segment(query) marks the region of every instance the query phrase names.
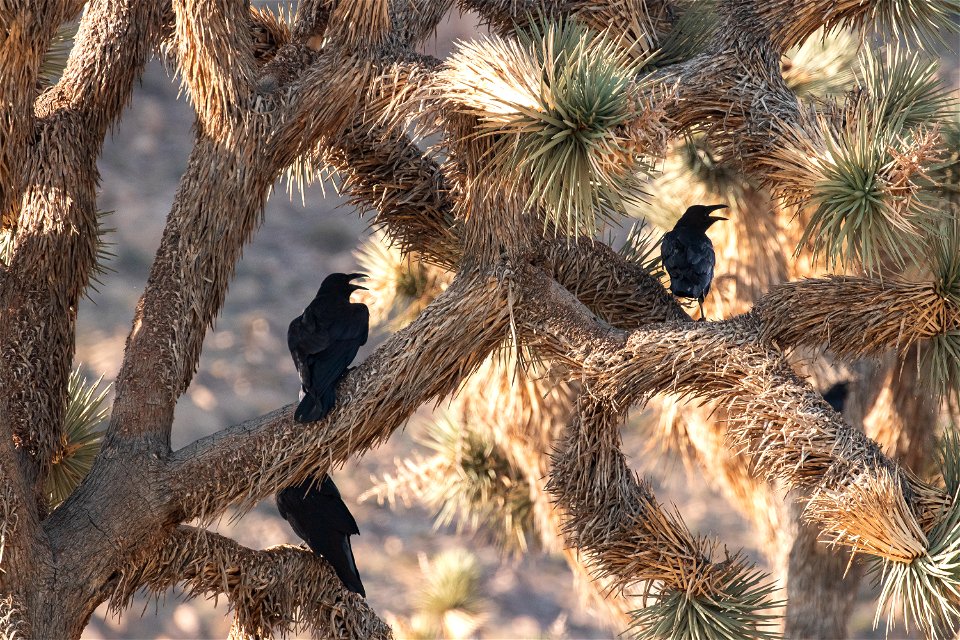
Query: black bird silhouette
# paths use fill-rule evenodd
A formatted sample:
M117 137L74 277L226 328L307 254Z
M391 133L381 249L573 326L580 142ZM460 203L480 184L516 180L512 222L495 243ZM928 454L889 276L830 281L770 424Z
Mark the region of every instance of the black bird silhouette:
M359 273L348 274L334 273L325 278L315 297L302 313L289 324L287 343L300 377L302 390L301 400L295 412L295 420L299 422L311 422L319 420L327 414L334 405L336 384L346 371L360 347L366 342L368 335L369 311L363 303L350 303L351 292L366 288L352 283L354 279L367 277Z
M324 557L332 566L346 588L365 597L365 593L351 547L350 535L359 535L359 529L354 518L343 501L337 488L329 475L324 474L322 481L318 485L313 475L301 483L281 490L277 495L278 510L299 537L305 541L313 552Z
M849 381L841 381L831 386L822 394L825 401L838 413L842 413L849 394Z
M715 255L712 243L705 232L714 222L727 219L719 216L710 216L711 212L728 206L721 204L714 205L695 205L688 208L671 231L664 235L661 246L661 256L663 265L670 277L670 290L675 296L696 299L699 305L701 320L704 316L702 304L709 291L713 276L715 261Z
M358 273L350 274L334 273L325 278L315 297L300 316L290 323L287 336L288 346L301 379L301 400L293 417L300 423L321 420L334 407L336 385L347 371L360 346L364 345L368 337L369 311L363 303L350 303L351 292L365 287L353 284L352 280L367 276ZM366 597L349 540L351 535L359 535L359 529L331 478L325 474L319 478L312 474L299 484L282 489L276 497L279 512L290 524L296 534L305 541L314 553L321 555L331 564L340 579L348 589Z

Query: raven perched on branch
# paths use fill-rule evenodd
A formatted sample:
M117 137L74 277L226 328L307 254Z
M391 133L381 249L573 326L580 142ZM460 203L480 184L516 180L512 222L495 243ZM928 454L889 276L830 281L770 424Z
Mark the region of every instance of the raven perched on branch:
M351 282L366 275L357 273L351 274L334 273L325 278L315 297L300 316L291 321L286 340L301 380L301 399L293 418L298 422L311 422L323 419L335 405L335 387L368 337L369 313L364 303L350 303L351 292L365 288ZM339 578L348 589L365 597L365 592L357 568L349 538L360 533L357 523L343 501L332 479L325 473L321 478L311 475L299 484L282 489L276 496L278 510L301 539L305 540L313 552L324 557L333 567Z
M661 256L663 265L670 277L670 290L676 297L697 299L700 311L700 319L704 318L702 304L709 291L713 276L715 261L715 255L712 243L705 232L714 222L728 219L723 217L709 215L712 211L728 207L718 203L716 205L694 205L689 207L678 221L672 230L664 235L661 246Z
M368 337L369 312L365 304L349 302L351 293L356 290L366 290L363 286L353 284L351 280L367 277L359 273L350 274L334 273L325 278L315 297L302 313L289 324L287 343L301 380L302 396L295 413L296 422L312 422L322 419L334 406L336 385Z

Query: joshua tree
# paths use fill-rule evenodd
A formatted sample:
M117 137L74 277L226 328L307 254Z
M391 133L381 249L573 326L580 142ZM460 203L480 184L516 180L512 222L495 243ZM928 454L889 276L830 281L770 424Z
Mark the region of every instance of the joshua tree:
M649 402L683 404L669 437L761 526L786 587L786 635L837 635L844 623L843 574L852 548L861 566L881 572L880 614L898 606L931 637L950 635L960 620L959 443L947 434L939 466L928 451L940 418L955 407L960 369L960 217L957 201L957 127L952 105L920 52L929 39L952 28L958 0L797 1L462 1L489 23L494 35L469 43L443 62L416 52L454 2L303 0L291 20L231 0L29 0L0 7L2 76L0 324L0 623L5 636L77 637L101 601L121 610L138 589L226 595L235 612L235 634L257 636L306 628L327 636L386 637L392 632L360 597L345 591L327 564L299 548L248 549L202 528L231 507L241 510L386 440L421 405L473 385L456 403L445 437L477 438L497 469L476 504L516 543L533 522L541 542L566 548L571 564L618 617L642 637L763 637L776 632L774 583L741 556L722 553L718 542L696 536L628 469L618 431L629 410ZM196 371L204 335L224 303L228 282L278 176L310 181L329 171L410 265L379 293L401 286L415 298L400 329L340 383L337 407L321 422L294 425L292 403L171 451L173 407ZM133 322L101 450L75 489L88 435L74 423L97 410L94 394L70 383L77 302L96 273L101 231L95 198L97 156L146 61L156 52L177 69L196 114L196 140ZM667 192L672 162L696 170L697 188L723 191L737 206L719 249L718 275L705 322L694 323L659 280L650 242L635 233L621 253L601 242L600 226L638 208L666 227L664 197L643 205L644 193ZM790 50L820 37L820 28L905 38L881 55L863 51L860 75L817 96ZM59 79L49 80L44 66L60 26L83 13ZM846 365L854 382L850 404L838 415L818 392ZM506 494L520 482L529 485L526 504Z

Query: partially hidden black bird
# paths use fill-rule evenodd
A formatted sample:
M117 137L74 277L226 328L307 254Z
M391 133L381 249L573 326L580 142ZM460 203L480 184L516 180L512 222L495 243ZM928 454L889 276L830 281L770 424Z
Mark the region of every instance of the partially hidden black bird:
M843 412L849 393L849 381L842 381L832 385L822 394L824 399L836 412L841 413Z
M694 205L689 207L671 230L664 235L661 246L661 256L663 265L670 277L670 289L675 296L696 299L699 305L701 321L704 317L702 304L710 289L715 265L715 254L712 243L706 233L707 229L714 223L728 218L710 215L713 211L728 207L722 203L713 205Z
M334 406L336 386L368 336L369 312L365 304L349 302L352 291L365 288L351 282L366 275L334 273L325 278L315 297L300 316L291 321L288 329L287 342L301 380L301 399L294 416L296 422L310 422L323 419ZM299 484L282 489L276 496L278 509L299 537L305 541L314 553L323 556L333 567L339 578L348 589L365 597L364 591L350 543L350 535L360 535L358 526L329 475L319 477L311 475Z
M323 557L329 562L346 588L364 597L365 592L351 547L350 535L359 535L358 525L342 499L340 493L329 475L324 474L321 482L315 482L315 476L311 476L299 484L285 488L277 494L277 504L280 514L289 523L296 534L305 541L314 553Z
M295 420L299 422L312 422L322 419L334 406L336 385L368 337L369 312L365 304L349 302L351 293L356 290L365 290L365 287L351 283L356 278L366 278L365 274L356 273L350 274L334 273L325 278L315 297L302 313L290 323L287 335L287 343L301 380L301 400L295 412Z

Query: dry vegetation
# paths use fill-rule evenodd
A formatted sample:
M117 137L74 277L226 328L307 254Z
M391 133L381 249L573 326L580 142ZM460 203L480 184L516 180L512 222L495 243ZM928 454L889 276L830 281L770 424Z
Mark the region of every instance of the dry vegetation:
M191 595L223 594L232 606L236 637L308 632L337 637L389 637L392 630L363 600L343 590L325 563L296 548L249 549L204 529L225 513L242 514L285 485L340 465L388 439L421 405L454 395L446 425L434 427L433 455L405 462L370 495L427 501L447 519L490 531L508 549L561 548L585 592L618 628L642 638L843 637L852 593L865 569L882 583L877 618L901 616L932 638L951 637L960 625L959 443L949 427L936 462L932 445L960 397L960 205L957 198L956 106L923 52L941 31L954 29L958 0L852 2L727 0L487 1L302 0L291 17L231 0L52 0L1 4L0 163L0 629L6 636L77 637L102 601L122 610L138 589L159 593L178 583ZM258 230L273 183L283 176L300 186L329 173L381 233L364 258L374 276L373 315L397 330L340 384L336 409L320 423L294 424L291 404L171 450L174 406L193 382L205 336L220 311L244 247ZM71 383L78 301L97 274L105 232L96 203L97 158L148 58L157 53L176 69L196 116L194 145L135 313L106 432L93 438L97 395ZM651 404L663 408L662 436L760 528L774 578L714 540L695 535L626 464L619 430L629 410ZM619 252L599 240L603 223L637 212L664 228L692 196L721 197L733 204L733 220L718 230L719 275L707 308L718 319L695 323L659 280L654 236L634 232ZM417 51L445 14L455 9L476 11L494 31L442 61ZM431 619L434 631L475 623L482 610L466 600ZM839 378L851 381L851 400L838 414L820 394ZM59 76L53 72L59 28L81 16ZM854 36L873 31L890 42L881 56Z

